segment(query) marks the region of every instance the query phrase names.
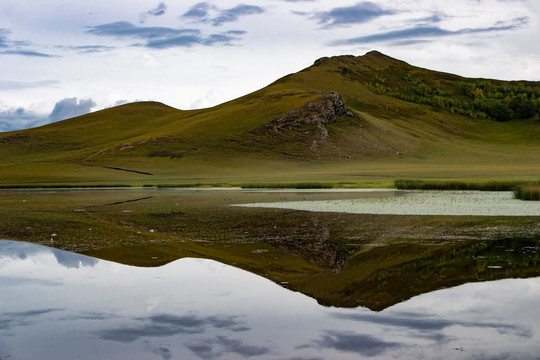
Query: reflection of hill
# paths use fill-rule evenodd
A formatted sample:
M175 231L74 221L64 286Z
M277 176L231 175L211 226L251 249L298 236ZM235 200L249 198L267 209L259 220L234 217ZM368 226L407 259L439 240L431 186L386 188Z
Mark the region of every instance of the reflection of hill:
M257 256L253 256L242 264L234 261L230 263L281 283L286 283L289 288L314 298L323 305L338 307L353 307L362 306L378 311L417 295L470 282L486 281L509 278L522 278L540 276L540 239L508 239L481 241L469 241L463 244L440 247L421 243L402 243L377 247L353 254L342 252L334 245L326 244L321 238L315 239L315 243L298 241L292 246L292 237L266 240L275 243L276 247L293 255L285 255L273 264L268 264L266 259L259 263L255 261ZM12 257L23 259L33 255L51 252L60 264L69 268L77 268L81 266L93 266L100 260L93 258L28 243L1 240L0 251ZM130 262L137 264L137 258L144 259L148 253L164 255L179 251L171 246L147 246L117 249L101 252L109 260L112 254L129 256ZM199 257L216 258L223 262L223 256L231 256L222 252L218 255L210 251L203 253L203 245L196 252ZM247 251L243 245L226 247L230 253ZM296 257L305 257L308 262L316 263L318 267L310 267ZM194 255L192 247L189 255ZM338 257L343 264L337 262ZM310 232L317 228L311 227Z
M0 233L2 237L40 242L54 232L59 234L54 241L55 247L125 264L140 266L159 266L183 257L208 258L247 270L317 299L321 304L342 307L364 306L379 310L419 294L468 282L518 277L540 276L540 217L403 216L305 212L288 210L233 207L227 205L254 202L356 199L368 196L391 196L392 193L263 193L232 191L191 191L143 189L101 191L59 191L54 194L37 191L29 193L5 192L1 209ZM95 260L74 254L55 254L57 261L67 267L92 266ZM26 253L16 246L12 251L22 259ZM32 206L20 206L22 197L31 200ZM3 242L2 253L10 252ZM17 243L24 249L24 243Z
M540 240L503 239L498 241L489 241L469 242L462 246L430 251L427 246L402 244L378 249L351 257L341 273L333 275L322 275L306 281L300 291L309 293L324 305L348 307L361 305L378 311L417 295L470 282L488 281L509 278L523 278L540 276Z
M280 283L287 283L286 287L305 294L316 299L322 305L338 307L354 307L361 306L379 311L417 295L470 282L488 281L509 278L523 278L540 276L540 239L502 239L483 241L469 241L463 244L446 246L435 246L431 244L413 243L403 243L378 247L349 256L336 250L335 246L299 242L291 248L280 239L276 247L286 251L291 251L292 255L285 255L270 265L264 256L261 262L256 262L257 255L241 262L229 261L229 265L235 265ZM152 246L116 249L112 252L102 252L110 260L112 254L128 255L131 263L136 263L137 258L144 259L149 253L163 256L172 252L179 253L178 249L168 246ZM68 267L81 259L97 260L75 254L53 251L55 256L64 255L68 262L61 263ZM202 245L197 252L197 256L217 259L221 261L232 254L205 252ZM245 253L245 245L227 246L227 251ZM296 256L305 256L309 262L316 263L320 268L309 267ZM346 263L341 269L335 261L340 255ZM191 248L189 256L194 254Z

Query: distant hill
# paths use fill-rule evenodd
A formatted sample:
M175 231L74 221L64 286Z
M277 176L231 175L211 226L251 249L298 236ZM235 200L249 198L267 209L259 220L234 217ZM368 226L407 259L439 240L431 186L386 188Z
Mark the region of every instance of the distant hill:
M178 110L157 102L144 102L128 104L36 128L0 134L0 186L63 185L131 185L234 184L248 182L275 182L320 181L351 183L389 180L397 177L506 179L540 177L540 82L474 79L422 69L374 51L362 56L342 56L318 59L311 67L282 78L258 91L212 108L186 111Z

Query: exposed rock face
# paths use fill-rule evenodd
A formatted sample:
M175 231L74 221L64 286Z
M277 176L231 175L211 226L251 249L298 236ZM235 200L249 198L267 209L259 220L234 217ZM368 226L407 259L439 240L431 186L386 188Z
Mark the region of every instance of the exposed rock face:
M265 126L265 130L275 134L283 133L285 130L297 128L301 125L306 124L313 124L318 126L320 130L319 135L322 139L328 138L328 132L324 125L335 121L338 116L353 116L353 113L347 108L341 95L336 92L328 92L321 95L317 100L308 103L300 108L293 110Z

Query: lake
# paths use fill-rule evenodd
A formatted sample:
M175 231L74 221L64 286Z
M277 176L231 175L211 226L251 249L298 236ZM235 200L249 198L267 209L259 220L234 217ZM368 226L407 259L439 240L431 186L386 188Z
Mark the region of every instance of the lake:
M113 189L95 190L3 191L0 195L0 236L9 240L0 240L0 359L90 359L103 358L126 359L313 359L404 358L479 359L492 358L537 359L540 352L540 222L537 215L517 216L426 215L346 213L337 208L317 210L316 204L356 204L394 202L417 193L386 191L285 191ZM463 196L476 203L483 201L481 192L449 194ZM310 210L280 209L285 204L310 204ZM236 206L255 203L270 204L275 208ZM497 194L485 194L487 201Z

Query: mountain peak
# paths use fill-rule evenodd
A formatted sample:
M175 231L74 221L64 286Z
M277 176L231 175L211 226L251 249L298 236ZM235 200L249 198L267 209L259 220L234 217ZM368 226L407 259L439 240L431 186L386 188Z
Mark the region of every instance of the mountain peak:
M314 65L319 65L325 63L329 61L335 60L339 61L348 59L351 60L357 59L358 60L362 60L366 62L388 63L393 62L405 64L407 63L389 56L376 50L372 50L363 55L359 56L349 55L343 55L328 57L324 57L317 59L314 63Z

